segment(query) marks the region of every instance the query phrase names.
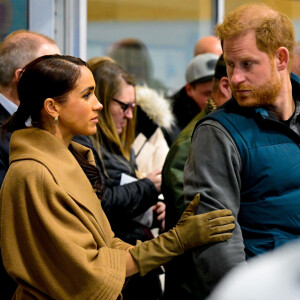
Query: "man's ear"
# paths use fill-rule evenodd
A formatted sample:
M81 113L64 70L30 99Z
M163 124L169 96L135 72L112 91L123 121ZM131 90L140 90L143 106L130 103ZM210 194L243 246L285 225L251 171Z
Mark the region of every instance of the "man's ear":
M289 61L290 58L288 49L284 47L280 47L276 50L275 54L275 58L278 70L281 71L286 69L288 65Z
M222 93L226 99L230 99L232 96L231 90L228 78L224 76L224 77L221 78L219 84L219 88Z
M58 116L59 116L59 108L57 102L52 98L47 98L44 102L44 109L48 114L54 118Z
M19 81L19 77L22 70L23 69L18 69L15 71L14 78L15 82L18 82Z
M192 94L193 89L192 85L188 83L186 83L185 88L187 95L192 98L193 92Z

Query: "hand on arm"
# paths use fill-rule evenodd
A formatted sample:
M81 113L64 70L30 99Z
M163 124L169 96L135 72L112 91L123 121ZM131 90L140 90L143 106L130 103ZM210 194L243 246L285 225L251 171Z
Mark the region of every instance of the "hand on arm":
M175 256L182 254L188 249L209 243L223 241L232 237L232 235L229 231L234 229L234 220L229 210L223 210L215 211L199 215L195 215L195 211L198 206L201 195L197 195L185 211L176 226L168 232L164 233L153 239L140 244L129 250L135 261L138 266L139 271L142 276L154 269L166 263Z

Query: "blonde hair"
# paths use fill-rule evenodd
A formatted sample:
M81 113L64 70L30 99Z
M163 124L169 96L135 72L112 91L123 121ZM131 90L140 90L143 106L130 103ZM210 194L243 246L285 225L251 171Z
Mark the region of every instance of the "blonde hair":
M88 60L87 59L87 64L90 66L94 65L99 62L103 61L107 61L116 62L113 59L108 56L102 56L100 57L93 57Z
M136 108L133 112L133 118L128 120L126 126L121 135L118 134L109 109L110 103L120 89L122 78L129 85L135 86L135 81L132 75L123 70L121 66L112 60L104 57L105 58L95 60L90 65L90 69L94 77L96 85L95 93L100 102L103 104L103 108L99 115L99 123L96 138L100 144L107 148L110 152L123 155L129 162L130 158L130 152L132 144L135 138Z
M249 3L241 6L232 11L225 17L224 22L216 27L216 33L219 37L223 46L224 39L231 37L245 34L249 31L254 30L256 37L256 43L259 50L266 53L272 58L279 47L287 47L290 56L289 67L290 69L291 65L295 43L295 36L293 24L289 18L284 14L273 9L267 5L262 3Z

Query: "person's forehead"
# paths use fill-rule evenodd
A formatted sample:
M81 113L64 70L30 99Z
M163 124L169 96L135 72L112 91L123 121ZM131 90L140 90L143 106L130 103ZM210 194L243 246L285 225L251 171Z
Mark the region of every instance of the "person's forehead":
M231 58L237 55L241 56L245 55L245 58L252 55L252 54L262 52L257 47L255 33L251 31L241 35L234 36L224 39L223 44L224 59L227 61L229 56Z
M121 86L118 92L117 94L116 92L116 97L121 98L118 100L123 100L121 101L127 104L128 103L132 103L135 99L135 88L133 85L126 83L123 79L123 84L121 84Z
M73 90L77 92L81 92L85 89L91 87L95 88L95 83L93 75L89 69L85 66L80 66L80 74L73 88Z

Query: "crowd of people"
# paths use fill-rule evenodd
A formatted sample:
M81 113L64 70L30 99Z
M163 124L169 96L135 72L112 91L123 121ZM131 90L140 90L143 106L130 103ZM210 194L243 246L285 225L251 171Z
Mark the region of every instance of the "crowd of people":
M11 33L0 43L0 114L1 135L0 146L0 236L1 258L0 270L3 299L122 299L126 300L211 299L297 299L300 284L295 281L300 271L298 264L300 227L300 185L298 172L300 163L300 96L299 41L296 45L293 24L286 15L264 4L254 3L234 8L216 28L216 36L206 36L195 43L194 56L185 71L186 84L171 96L167 96L165 86L153 78L151 61L145 44L135 39L125 39L115 43L106 56L91 58L86 62L78 58L61 54L54 40L38 33L22 30ZM158 154L163 157L157 167L154 163ZM268 280L278 282L277 289L273 289ZM142 159L151 162L146 172ZM281 276L290 278L290 282L281 280ZM288 271L292 259L295 266ZM277 263L284 255L289 258ZM160 274L166 274L163 284Z

